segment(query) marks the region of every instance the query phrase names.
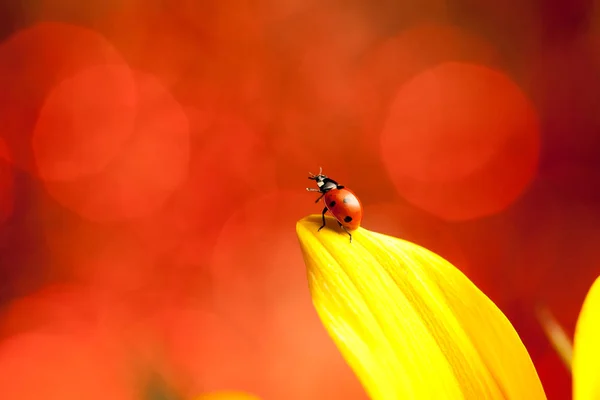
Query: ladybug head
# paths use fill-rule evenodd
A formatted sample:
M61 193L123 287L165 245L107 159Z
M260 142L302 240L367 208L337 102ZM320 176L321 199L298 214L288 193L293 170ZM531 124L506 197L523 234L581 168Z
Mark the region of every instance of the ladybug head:
M319 168L319 173L316 175L310 172L309 171L309 175L308 179L312 180L316 180L317 182L326 178L328 177L322 174L322 167Z
M334 181L326 176L327 175L322 174L322 169L320 166L319 174L315 175L316 174L309 173L308 179L317 181L316 182L320 192L326 192L332 189L338 188L338 184Z

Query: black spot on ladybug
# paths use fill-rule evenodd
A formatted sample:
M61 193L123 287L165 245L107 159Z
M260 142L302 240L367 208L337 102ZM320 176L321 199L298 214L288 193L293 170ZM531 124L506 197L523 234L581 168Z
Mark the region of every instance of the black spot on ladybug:
M344 219L344 222L348 223L352 221L352 217L348 216L347 215Z
M331 208L335 207L336 203L335 201L331 201L329 204L330 209Z

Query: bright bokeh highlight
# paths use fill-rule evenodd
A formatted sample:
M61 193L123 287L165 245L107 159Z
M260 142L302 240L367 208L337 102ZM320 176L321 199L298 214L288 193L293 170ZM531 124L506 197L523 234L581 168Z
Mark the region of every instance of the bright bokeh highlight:
M121 54L99 33L91 29L76 25L56 22L41 22L14 33L0 44L0 113L4 122L2 134L13 151L15 164L31 173L37 173L37 166L32 151L31 139L41 116L43 124L38 127L38 136L33 145L41 159L43 173L56 178L75 176L80 172L92 172L103 165L126 133L124 125L133 124L131 110L124 110L124 106L134 102L132 81L127 77L127 67ZM77 148L83 146L88 147L89 161L84 156L68 153L69 149ZM85 140L83 132L93 136L99 149L93 148L92 143ZM75 114L64 114L68 109L76 110ZM58 164L57 156L67 156ZM112 67L98 68L99 64ZM91 127L98 123L95 132ZM84 168L79 171L72 168Z
M40 177L48 181L68 181L89 175L101 173L120 151L133 132L137 111L137 102L136 83L132 72L128 66L99 65L82 71L58 84L48 95L40 112L32 140L32 146Z
M519 88L504 75L485 67L458 63L445 63L422 72L400 88L391 106L389 115L381 137L381 149L383 160L400 194L419 207L448 220L465 220L496 213L508 206L523 192L534 176L539 155L539 129L535 110Z
M89 220L101 222L109 222L145 216L161 207L174 191L187 177L190 154L190 138L187 117L180 105L155 77L141 72L135 72L132 80L134 84L136 105L123 107L128 117L136 117L124 124L109 130L124 129L124 137L114 141L123 146L119 149L111 143L106 153L114 153L109 165L95 174L68 181L57 181L50 179L44 179L48 192L61 203ZM86 153L85 148L77 147L71 151L88 161L94 157L84 157ZM69 110L70 118L83 118L87 123L94 122L76 114L77 110ZM99 158L104 157L102 146L98 144L94 146L87 144L100 153ZM78 133L84 135L90 141L90 135L79 129ZM97 105L93 108L98 112L102 108ZM119 117L117 111L109 114ZM129 132L133 127L135 122L135 132ZM101 130L98 135L105 140ZM55 164L49 162L51 171ZM114 120L117 125L124 121ZM96 131L97 125L91 125ZM85 129L76 125L74 128Z

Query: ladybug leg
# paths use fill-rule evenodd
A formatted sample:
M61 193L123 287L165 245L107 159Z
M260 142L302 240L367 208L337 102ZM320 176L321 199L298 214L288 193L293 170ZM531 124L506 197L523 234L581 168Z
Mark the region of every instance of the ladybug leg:
M338 221L339 226L348 234L350 239L350 244L352 241L352 234L339 222Z
M312 192L321 192L321 190L320 189L312 188L306 188L307 191ZM315 202L316 203L318 203L325 194L326 193L322 193L321 196L319 196Z
M319 231L326 226L326 224L325 215L329 208L325 207L322 212L322 226L317 230Z

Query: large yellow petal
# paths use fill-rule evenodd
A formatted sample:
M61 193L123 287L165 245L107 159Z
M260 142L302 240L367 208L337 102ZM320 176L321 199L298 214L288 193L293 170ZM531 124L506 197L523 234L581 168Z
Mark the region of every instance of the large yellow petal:
M439 256L415 244L360 228L353 233L353 243L349 242L348 235L336 227L335 221L328 217L328 228L317 232L322 217L314 215L297 222L297 231L308 272L308 279L314 305L324 325L347 361L358 376L372 399L521 399L533 400L546 398L538 377L527 351L511 324L498 308L470 281L456 268Z
M573 385L573 398L576 400L593 400L600 399L600 278L597 278L588 293L585 300L577 322L574 338L573 359L572 363Z

